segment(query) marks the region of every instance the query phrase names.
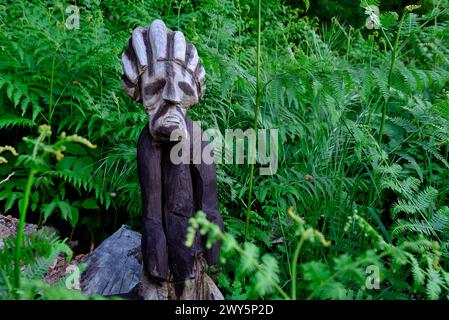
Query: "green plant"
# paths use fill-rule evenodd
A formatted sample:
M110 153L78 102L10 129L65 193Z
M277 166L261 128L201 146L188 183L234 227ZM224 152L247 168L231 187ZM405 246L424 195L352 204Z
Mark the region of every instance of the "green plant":
M251 252L263 252L278 261L275 283L291 298L304 299L352 298L405 299L444 298L446 291L445 272L449 264L445 232L449 187L449 104L448 100L449 8L447 0L420 1L421 8L401 8L398 1L369 1L332 3L324 0L311 3L274 0L140 1L122 0L76 1L80 12L80 29L65 29L67 1L50 2L17 0L0 7L0 129L3 145L14 145L20 154L27 154L27 144L21 139L36 129L38 123L51 123L55 132L74 132L97 144L97 149L87 149L71 142L61 161L50 160L49 166L35 177L29 202L29 219L36 223L55 225L64 236L79 240L82 251L91 249L123 222L139 228L140 197L135 150L138 136L148 120L140 106L127 98L120 84L121 70L119 58L132 29L161 17L172 30L181 30L197 48L207 74L207 92L202 103L189 112L192 119L201 121L203 129L278 129L278 172L272 176L256 175L258 165L217 164L218 194L226 231L245 252L245 239ZM230 254L221 266L217 282L227 298L269 297L286 298L277 290L255 290L257 280L236 274L241 256ZM13 156L7 152L1 155L10 162L0 165L0 204L2 211L18 216L25 193L28 171L14 165ZM290 208L301 215L300 220L330 241L330 246L308 244L299 246L298 224L288 213ZM380 290L365 289L365 268L371 264L378 266L383 278ZM365 235L358 222L347 225L354 212L387 243ZM365 10L369 6L379 7L378 20L368 25L380 29L367 29ZM251 146L245 144L244 151L248 156Z
M29 171L23 197L19 202L20 210L20 217L17 229L16 242L13 250L14 254L14 272L13 291L17 297L21 287L21 259L23 256L21 250L23 246L24 228L35 175L46 171L48 167L48 155L53 154L57 160L61 160L64 156L62 152L66 151L66 145L71 142L79 143L92 148L96 147L87 140L77 135L67 136L63 131L58 141L52 144L45 144L44 140L51 137L51 128L47 125L41 125L39 128L39 135L36 139L24 138L25 141L32 146L32 153L19 156L17 165L23 165ZM62 211L63 216L76 224L77 216L77 212ZM51 248L56 250L56 257L61 251L68 252L68 247L55 243ZM56 258L53 254L49 256ZM15 151L10 148L9 150Z
M286 299L296 299L296 287L297 275L296 271L300 251L305 241L313 242L316 241L320 242L323 246L328 246L329 244L321 233L311 228L305 228L303 220L294 214L290 207L289 214L297 225L297 232L296 234L299 238L295 251L292 268L291 292L290 297L279 284L279 267L275 258L267 253L260 257L260 249L252 243L245 242L243 246L239 245L233 236L226 233L222 233L217 225L209 222L203 212L199 212L190 221L186 243L187 246L192 246L197 231L203 236L207 236L207 247L211 247L215 241L220 241L223 243L223 261L226 255L231 255L234 251L239 254L240 258L239 264L237 270L237 278L242 278L249 277L251 281L250 288L249 297L258 297L273 293L274 290L280 297Z
M256 133L258 129L258 122L259 112L261 100L261 89L262 85L260 79L260 73L261 65L260 67L261 51L260 53L261 47L261 0L258 0L258 24L257 36L256 67L256 89L255 108L254 123L253 128ZM249 188L248 189L248 200L246 214L245 234L244 241L246 242L248 236L250 220L250 215L252 203L253 188L253 184L255 161L255 157L256 153L254 149L256 146L252 145L248 148L254 148L250 151L251 157L250 162Z

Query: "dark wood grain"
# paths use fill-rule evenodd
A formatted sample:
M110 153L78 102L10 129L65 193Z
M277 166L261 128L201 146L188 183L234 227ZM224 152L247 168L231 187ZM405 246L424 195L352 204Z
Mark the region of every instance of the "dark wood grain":
M185 247L186 234L189 220L197 210L203 210L209 220L223 228L223 224L218 207L215 170L213 165L203 163L197 164L173 164L170 158L170 153L173 143L160 143L153 141L147 124L140 135L137 151L138 170L141 187L143 208L142 219L142 250L145 275L159 281L167 281L182 282L182 280L194 278L193 267L196 253L204 253L208 264L212 265L216 263L218 259L220 244L216 243L211 249L205 249L205 240L198 235L192 248ZM191 120L187 118L186 123L192 137L193 124ZM194 141L205 147L207 142ZM193 149L193 139L190 140Z

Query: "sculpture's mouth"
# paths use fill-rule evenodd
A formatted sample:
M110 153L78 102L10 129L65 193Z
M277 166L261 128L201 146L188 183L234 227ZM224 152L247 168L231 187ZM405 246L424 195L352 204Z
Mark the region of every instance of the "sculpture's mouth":
M170 115L168 116L167 116L163 119L162 124L164 126L180 125L182 121L181 120L178 116Z
M183 138L187 137L187 132L184 114L181 111L179 107L169 107L166 112L154 121L150 127L150 131L154 139L158 141L179 141Z

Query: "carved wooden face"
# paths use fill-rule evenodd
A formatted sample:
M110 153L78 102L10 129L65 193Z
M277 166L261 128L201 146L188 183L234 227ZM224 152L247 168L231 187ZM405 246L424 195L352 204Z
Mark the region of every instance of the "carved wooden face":
M169 139L171 133L175 130L181 130L187 138L185 119L187 110L197 104L202 97L205 89L204 82L205 72L199 61L198 55L194 46L186 42L182 32L174 32L166 28L162 20L156 20L147 28L137 28L129 42L128 47L122 56L122 63L124 71L123 82L125 89L130 96L142 103L150 119L150 132L155 139L164 141Z
M141 82L141 92L142 102L147 113L150 119L150 132L156 138L163 140L170 136L171 132L176 129L182 130L186 134L185 118L188 108L198 103L199 99L195 82L192 76L188 73L184 67L172 62L164 61L158 61L154 72L151 76L147 72L142 75Z

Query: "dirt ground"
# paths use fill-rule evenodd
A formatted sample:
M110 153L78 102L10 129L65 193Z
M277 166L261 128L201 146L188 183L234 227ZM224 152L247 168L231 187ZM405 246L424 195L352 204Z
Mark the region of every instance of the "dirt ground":
M58 256L54 263L49 266L49 270L44 280L49 284L54 284L60 281L70 270L73 266L85 261L88 255L81 254L73 258L71 262L66 262L65 255L61 254L63 255ZM4 246L3 239L16 236L17 228L19 220L9 215L4 215L0 214L0 250L2 250ZM25 233L30 234L39 230L38 226L34 224L25 223ZM77 242L69 242L69 244L72 249L77 246ZM57 230L50 228L56 232Z

